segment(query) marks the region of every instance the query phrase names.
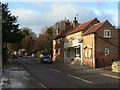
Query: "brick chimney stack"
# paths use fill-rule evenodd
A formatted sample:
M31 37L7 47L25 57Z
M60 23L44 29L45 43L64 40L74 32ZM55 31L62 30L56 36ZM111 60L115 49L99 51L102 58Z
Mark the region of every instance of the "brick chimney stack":
M59 28L57 26L56 34L58 35L60 32Z
M67 22L66 21L64 25L65 31L70 25L70 23L68 19Z
M77 25L78 27L78 23L75 16L74 18L73 25L74 29Z

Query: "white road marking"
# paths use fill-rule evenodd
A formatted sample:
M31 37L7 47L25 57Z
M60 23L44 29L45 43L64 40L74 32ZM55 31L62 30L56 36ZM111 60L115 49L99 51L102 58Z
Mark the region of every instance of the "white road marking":
M120 77L111 75L105 74L100 74L102 75L114 78L120 79Z
M47 88L45 85L41 84L40 84L42 87Z
M50 69L57 72L61 72L61 71L51 68Z
M67 75L74 78L75 78L79 80L81 80L88 83L93 83L89 81L78 77L68 74Z

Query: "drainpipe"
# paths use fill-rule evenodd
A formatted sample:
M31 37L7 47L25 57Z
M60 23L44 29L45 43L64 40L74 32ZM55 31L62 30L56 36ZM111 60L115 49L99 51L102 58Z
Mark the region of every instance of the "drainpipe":
M83 66L83 58L82 54L83 52L82 51L83 47L82 49L82 44L80 45L81 47L80 51L81 49L81 66Z
M93 67L93 42L92 45L92 54L91 52L92 56L92 69Z

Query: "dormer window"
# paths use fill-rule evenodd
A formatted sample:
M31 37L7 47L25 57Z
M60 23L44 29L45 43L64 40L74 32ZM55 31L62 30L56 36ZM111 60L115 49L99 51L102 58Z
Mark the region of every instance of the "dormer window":
M58 39L58 43L60 43L60 39Z
M104 37L106 38L110 38L111 37L111 33L110 30L104 30Z

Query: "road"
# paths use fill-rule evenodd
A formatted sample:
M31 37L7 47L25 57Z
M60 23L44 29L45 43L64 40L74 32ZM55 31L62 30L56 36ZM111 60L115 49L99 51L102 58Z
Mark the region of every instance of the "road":
M30 57L28 58L20 58L19 57L18 62L24 66L26 70L28 70L31 75L39 82L40 82L43 87L46 88L118 88L118 79L105 76L95 73L84 71L83 67L81 67L77 70L70 68L66 65L58 64L57 63L51 64L42 64L39 62L40 61L34 58Z

